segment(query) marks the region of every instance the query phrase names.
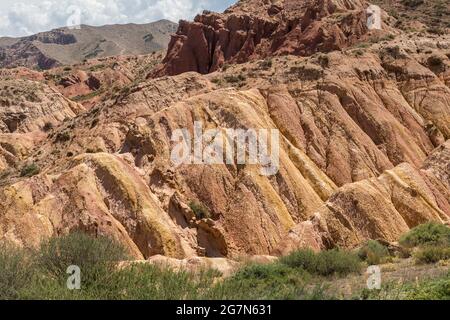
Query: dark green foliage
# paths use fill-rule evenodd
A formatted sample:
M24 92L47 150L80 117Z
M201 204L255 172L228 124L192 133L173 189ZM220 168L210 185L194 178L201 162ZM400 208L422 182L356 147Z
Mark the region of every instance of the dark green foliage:
M400 1L406 6L413 8L414 8L424 3L424 0L404 0Z
M43 128L44 133L45 132L47 132L53 129L54 126L53 125L51 122L46 122Z
M67 268L73 264L81 268L84 283L89 285L106 277L115 270L115 264L120 261L126 260L127 256L124 248L113 240L105 237L99 237L94 239L83 233L74 233L56 238L52 238L41 245L38 257L39 265L50 275L56 278L61 277L65 278Z
M18 299L20 296L20 292L28 285L33 273L32 265L30 259L23 250L7 245L0 245L0 300L11 299Z
M429 279L418 282L406 283L401 284L398 281L385 283L380 290L364 290L355 297L355 299L386 300L450 300L450 272L449 274L433 279Z
M426 246L424 247L419 249L414 255L416 262L420 264L431 264L436 263L442 260L445 260L450 259L450 247L438 246Z
M36 175L40 173L40 169L38 165L34 163L27 165L26 166L22 168L20 175L22 177L31 177Z
M434 222L430 222L425 224L420 225L410 231L401 237L400 244L404 246L409 248L414 247L425 245L450 245L450 228L442 224Z
M69 141L71 138L71 136L69 132L65 131L63 132L61 132L56 135L55 142L59 142L61 143Z
M199 220L209 218L211 217L211 215L208 209L203 203L196 201L191 201L189 204L189 206L194 213L197 219Z
M252 264L240 270L236 274L213 287L206 298L213 299L237 300L248 299L307 299L312 299L321 295L324 291L319 289L309 292L306 287L310 276L303 270L296 270L291 268L286 265L278 263L274 263L264 265Z
M225 81L229 83L236 84L234 83L239 83L246 80L246 77L244 75L240 74L238 75L228 75L224 77Z
M377 241L373 240L369 240L363 247L359 249L358 254L361 259L365 261L370 265L377 265L386 262L390 257L388 249Z
M259 67L264 70L268 70L268 69L272 68L273 64L273 63L271 59L267 59L259 63Z
M281 258L281 263L282 263L292 268L307 270L306 271L312 274L324 276L329 276L337 274L341 276L353 273L357 273L361 271L361 262L357 255L350 252L339 250L332 250L316 253L310 249L303 249L305 250L300 250L293 253L288 256Z

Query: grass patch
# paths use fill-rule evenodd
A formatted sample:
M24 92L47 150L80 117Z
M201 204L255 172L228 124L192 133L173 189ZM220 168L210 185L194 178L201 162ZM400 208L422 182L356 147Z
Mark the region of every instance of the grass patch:
M20 292L24 290L29 283L29 279L33 274L33 270L31 262L23 250L14 247L9 245L0 245L0 300L16 299L20 298Z
M364 290L355 296L354 299L375 300L450 300L450 272L449 274L433 279L426 279L419 282L397 283L399 282L388 282L382 286L381 290Z
M242 82L246 80L246 77L244 75L240 74L238 75L228 75L224 77L225 81L229 83L234 84Z
M281 263L295 269L302 269L314 275L327 276L337 275L344 276L353 273L360 273L362 266L361 261L357 255L353 253L341 250L334 250L324 251L317 253L309 249L303 249L295 252L285 257L281 258Z
M207 299L234 300L254 300L267 299L271 300L306 299L317 299L324 298L324 291L322 287L318 286L308 287L311 277L305 270L296 270L284 264L276 263L263 265L255 264L248 265L229 278L217 284L205 294Z
M450 247L438 246L427 246L420 248L414 255L415 261L419 264L431 264L436 263L442 260L446 260L450 259Z
M103 276L114 271L116 262L128 259L125 249L120 245L111 239L104 237L100 237L93 239L89 236L83 233L73 233L57 238L52 238L41 245L40 251L38 257L39 265L44 268L49 275L56 277L62 275L66 276L66 271L68 266L75 265L80 267L83 272L84 282L89 284L98 280Z

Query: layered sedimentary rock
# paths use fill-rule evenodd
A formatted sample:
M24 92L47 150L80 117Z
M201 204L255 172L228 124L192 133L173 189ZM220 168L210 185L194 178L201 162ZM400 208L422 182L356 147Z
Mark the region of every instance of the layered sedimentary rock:
M153 74L160 75L165 74L172 75L190 71L194 71L204 74L218 70L226 63L241 63L257 58L263 58L274 55L283 55L290 54L307 56L319 51L324 52L343 49L363 39L368 30L367 21L368 17L366 9L368 5L365 1L355 0L350 1L318 0L299 1L293 0L267 1L256 1L241 1L221 14L206 11L195 18L193 22L181 21L177 33L172 36L167 55L162 66Z
M40 82L20 79L12 80L0 80L0 132L5 133L19 132L24 133L43 129L46 124L56 125L62 122L66 119L69 119L84 111L84 108L79 104L67 99L55 90Z
M450 143L449 37L429 35L403 35L379 39L380 34L349 24L341 49L367 36L372 42L342 50L329 51L323 41L305 40L309 45L302 48L287 45L295 34L302 38L318 23L324 32L330 18L343 15L354 22L366 4L355 1L283 1L274 5L261 1L243 1L223 14L204 13L194 24L181 24L181 28L211 32L222 30L217 19L236 27L235 37L257 39L246 29L264 30L273 24L275 30L249 52L240 45L218 49L220 43L199 34L184 38L180 33L179 51L171 58L175 46L170 49L164 67L168 74L191 70L209 73L226 60L231 64L224 70L206 75L192 72L137 81L123 90L106 95L87 111L70 114L68 119L46 131L41 122L58 118L51 104L37 104L46 112L17 111L28 117L13 130L6 125L0 139L0 166L2 173L0 192L0 240L35 247L42 239L80 229L95 235L108 235L122 242L137 259L146 259L160 254L169 258L152 258L189 266L191 256L236 258L244 255L283 255L303 246L318 250L334 247L355 248L371 238L394 241L411 228L430 220L448 223L450 219ZM173 162L174 133L181 128L193 138L196 121L205 129L279 130L279 169L272 175L263 175L259 164L193 164ZM179 60L194 47L209 52L205 69L197 69L204 61L186 69L176 71L176 65L189 66L189 61ZM21 176L21 168L30 164L40 167L40 172L32 177ZM72 69L66 89L89 80L87 74L79 73L83 81L71 81L78 71ZM276 35L288 21L295 21L290 32ZM310 25L295 32L304 17L311 15ZM191 40L203 38L205 47ZM242 52L249 53L242 61L237 58ZM310 55L309 47L323 52ZM228 50L233 53L227 58L220 56ZM210 260L198 259L202 265Z

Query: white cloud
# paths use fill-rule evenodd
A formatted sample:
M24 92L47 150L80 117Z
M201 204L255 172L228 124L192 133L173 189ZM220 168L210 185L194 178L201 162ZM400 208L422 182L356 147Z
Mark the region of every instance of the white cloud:
M66 26L69 18L73 12L67 10L72 6L79 7L81 14L81 23L89 25L99 25L123 23L146 23L161 19L168 19L176 22L180 19L191 19L198 13L204 9L219 11L223 10L235 1L230 0L133 0L19 0L1 0L0 7L0 36L23 36L60 27Z

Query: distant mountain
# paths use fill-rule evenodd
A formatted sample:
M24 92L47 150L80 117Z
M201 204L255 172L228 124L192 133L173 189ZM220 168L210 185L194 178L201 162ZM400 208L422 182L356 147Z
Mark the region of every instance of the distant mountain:
M82 25L80 29L71 30L66 27L21 38L0 38L0 67L12 67L23 66L38 69L49 69L61 65L79 63L86 59L98 58L117 55L135 55L151 53L166 48L170 39L170 34L175 32L178 25L168 20L162 20L147 24L110 25L97 27Z

